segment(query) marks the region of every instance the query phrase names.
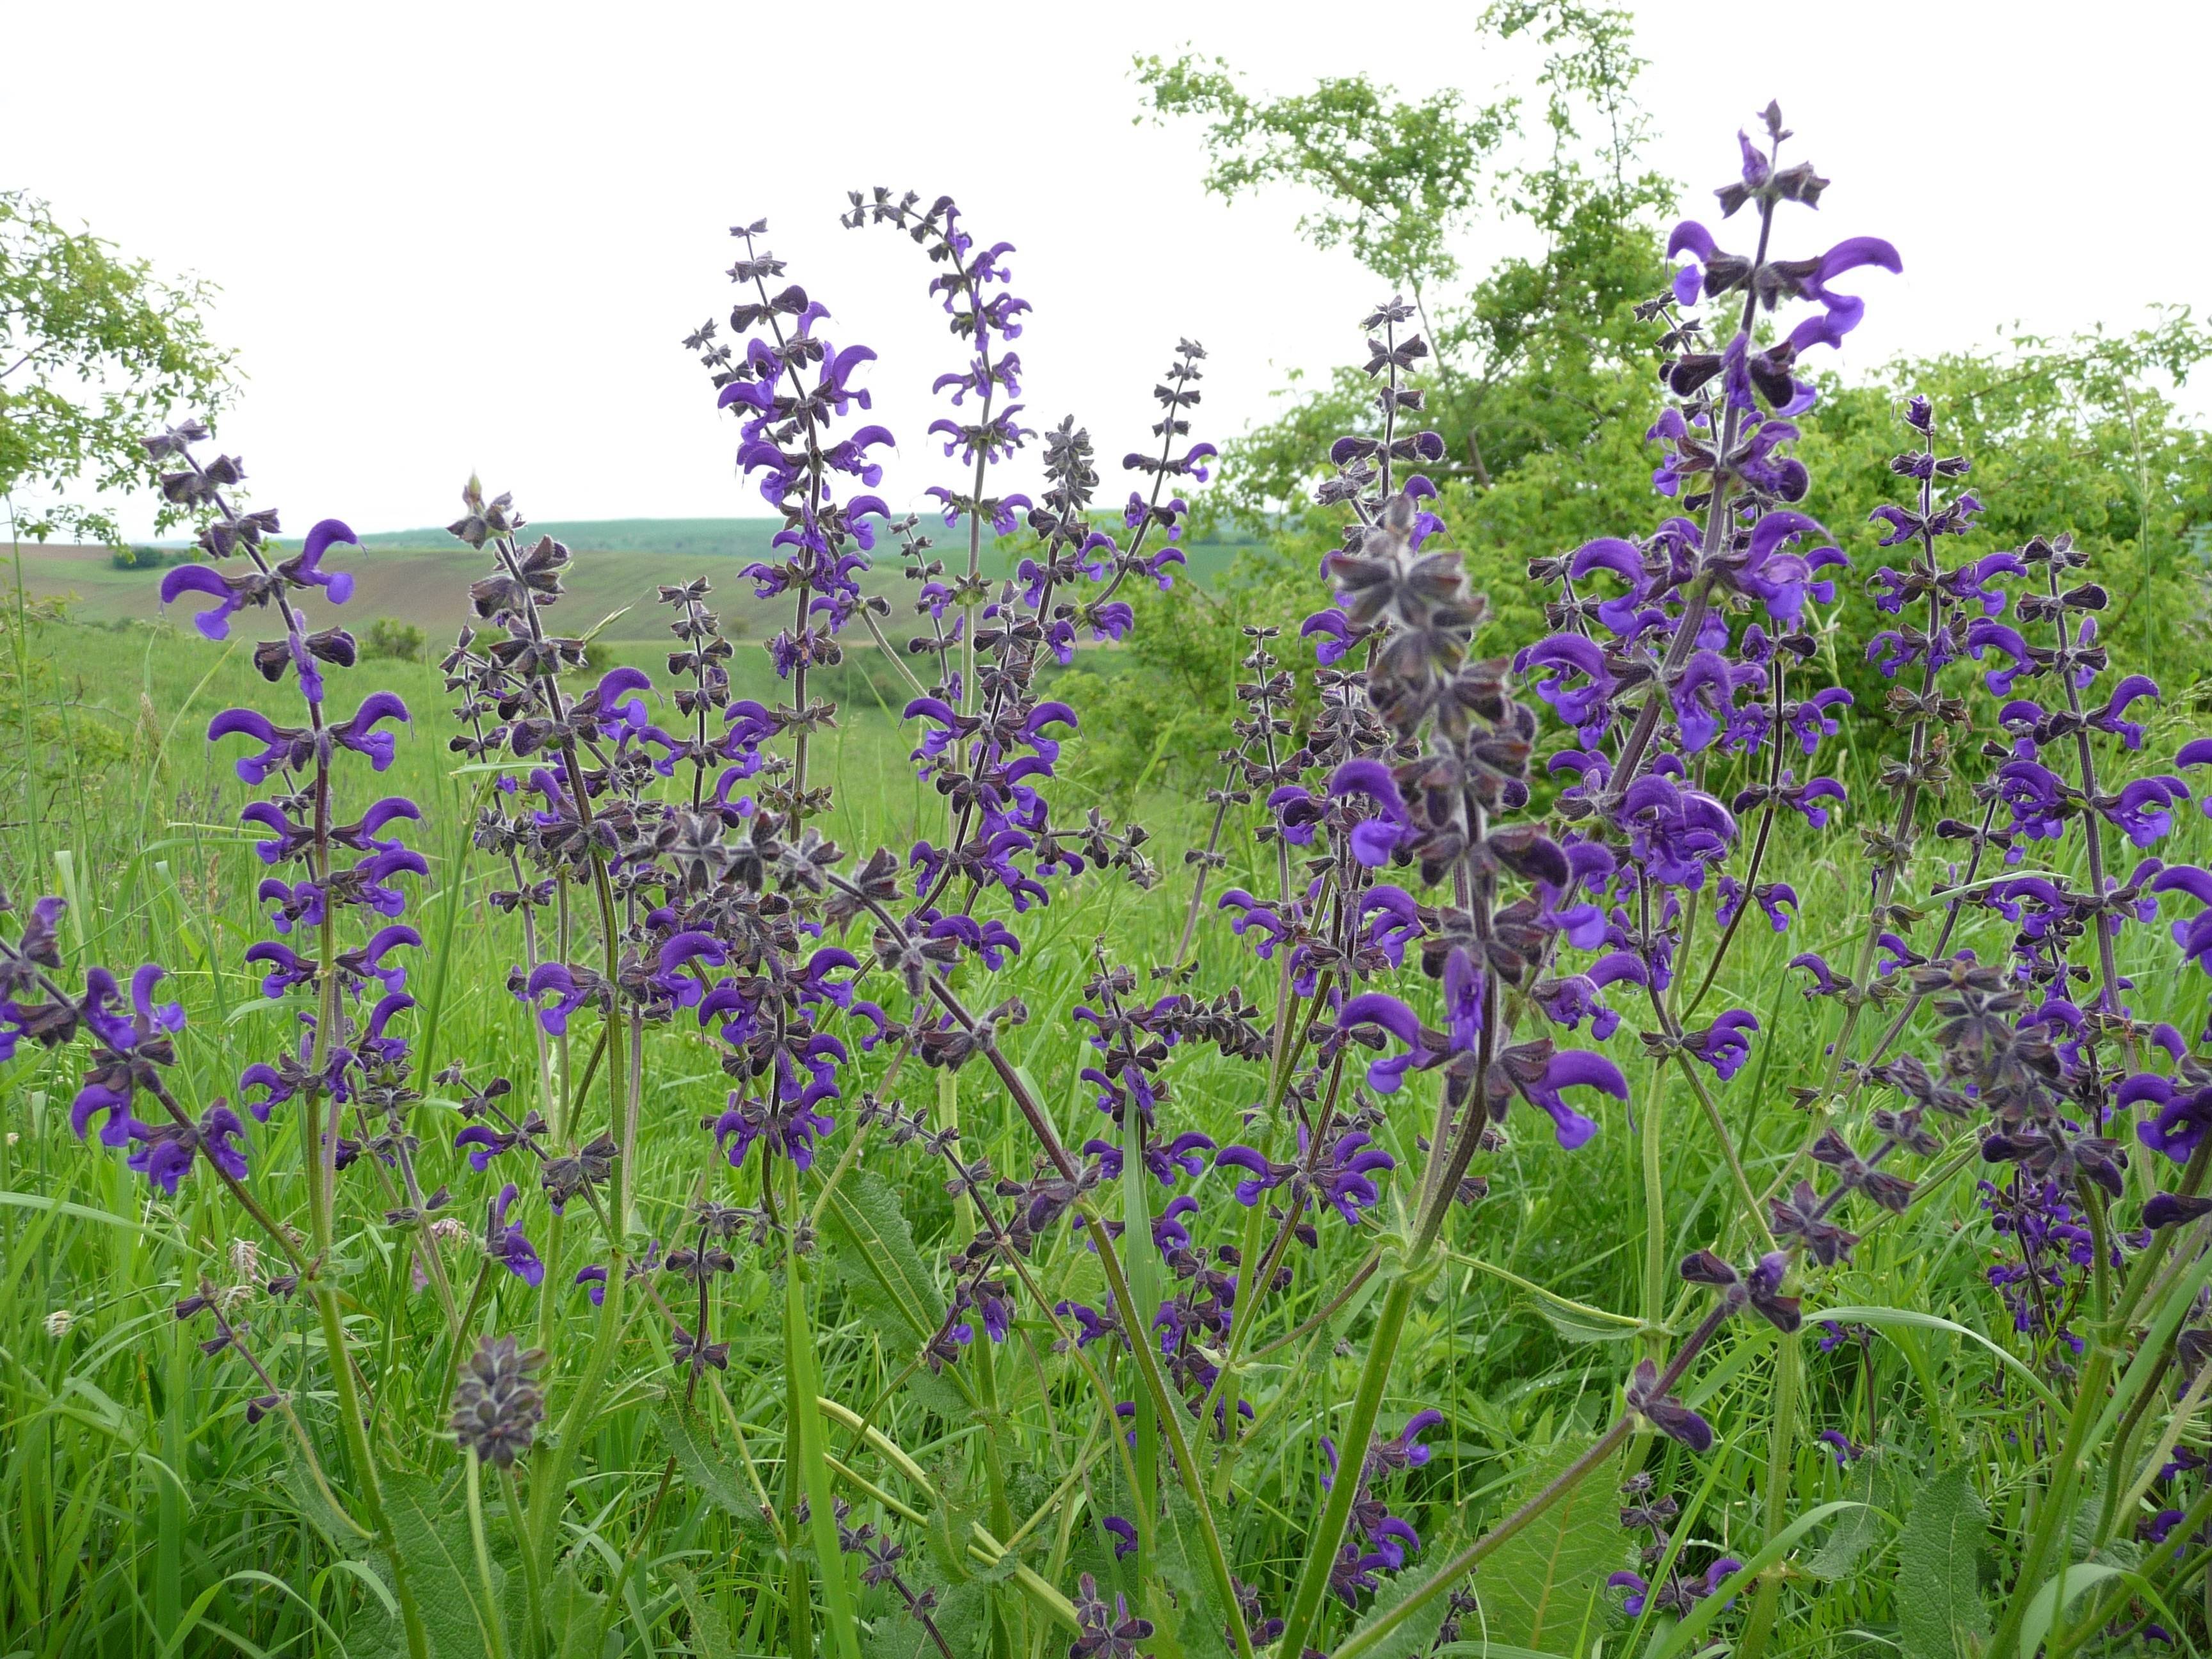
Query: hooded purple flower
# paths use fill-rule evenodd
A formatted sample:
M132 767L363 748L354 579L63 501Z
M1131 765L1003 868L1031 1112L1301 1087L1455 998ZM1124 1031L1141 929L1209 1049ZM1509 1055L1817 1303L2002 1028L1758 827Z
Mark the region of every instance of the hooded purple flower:
M491 1206L486 1237L486 1254L501 1263L509 1272L533 1288L542 1284L544 1275L544 1265L527 1238L520 1222L508 1223L506 1216L520 1193L516 1185L511 1182L505 1185Z

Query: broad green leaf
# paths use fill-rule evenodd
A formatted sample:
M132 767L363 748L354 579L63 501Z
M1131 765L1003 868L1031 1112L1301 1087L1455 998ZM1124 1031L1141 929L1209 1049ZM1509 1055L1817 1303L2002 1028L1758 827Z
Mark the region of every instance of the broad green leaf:
M384 1496L392 1529L435 1659L472 1659L489 1648L483 1620L495 1616L503 1599L503 1572L495 1562L492 1567L493 1606L485 1608L478 1584L477 1567L465 1509L426 1476L395 1473L386 1477Z
M1615 1500L1618 1455L1590 1474L1523 1531L1504 1543L1485 1564L1474 1583L1481 1602L1482 1628L1493 1641L1545 1653L1571 1653L1607 1577L1626 1558ZM1525 1474L1512 1502L1516 1506L1546 1486L1584 1449L1570 1437L1556 1445Z
M916 1594L933 1588L939 1601L930 1620L957 1659L975 1659L986 1651L992 1628L990 1595L987 1586L979 1581L956 1584L934 1573L927 1560L908 1559L913 1567L904 1576ZM890 1604L876 1615L861 1644L866 1659L943 1659L933 1639L895 1592L886 1592Z
M669 1571L690 1623L690 1650L699 1659L733 1659L734 1650L721 1620L706 1601L691 1571L681 1565L672 1566Z
M663 1438L685 1478L713 1504L738 1522L741 1530L751 1535L749 1541L764 1542L769 1535L756 1498L738 1481L731 1468L684 1418L674 1401L665 1401L656 1410L656 1420Z
M1826 1540L1800 1564L1808 1576L1831 1583L1848 1577L1863 1555L1881 1540L1884 1518L1881 1512L1892 1501L1889 1480L1875 1459L1859 1462L1847 1483L1850 1498L1860 1505L1842 1516Z
M823 1219L832 1246L831 1263L865 1316L880 1331L902 1363L918 1355L940 1328L946 1304L915 1244L910 1228L892 1189L873 1171L854 1170L831 1191ZM975 1403L969 1386L956 1365L938 1375L917 1367L908 1382L924 1402L948 1417L957 1413L962 1401L971 1410Z
M1552 1328L1565 1340L1579 1345L1629 1340L1638 1335L1640 1328L1632 1323L1626 1325L1595 1318L1565 1303L1540 1297L1531 1297L1529 1302Z
M1430 1652L1449 1611L1450 1595L1441 1593L1366 1650L1366 1659L1424 1659ZM1373 1623L1428 1584L1444 1568L1456 1547L1457 1540L1437 1537L1426 1540L1426 1552L1432 1559L1430 1567L1393 1576L1355 1627L1355 1632Z
M610 1609L605 1598L584 1587L572 1562L565 1559L556 1569L549 1594L549 1612L560 1641L556 1659L599 1659Z
M2020 1652L2033 1655L2045 1640L2055 1621L2063 1586L2063 1601L2069 1610L2080 1611L2076 1605L2083 1593L2111 1579L2124 1580L2163 1620L2171 1621L2173 1628L2182 1625L2148 1583L2128 1569L2109 1564L2077 1563L2066 1567L2038 1589L2023 1618L2020 1639Z
M1935 1475L1917 1494L1899 1540L1897 1599L1901 1650L1905 1659L1972 1659L1989 1626L1979 1583L1979 1559L1987 1534L1988 1513L1964 1466Z
M1148 1583L1146 1613L1158 1626L1158 1648L1164 1659L1219 1659L1228 1652L1225 1637L1227 1616L1206 1562L1206 1548L1195 1509L1178 1483L1167 1486L1162 1521L1156 1535L1157 1570ZM1159 1593L1164 1589L1173 1593L1171 1601Z
M365 1543L358 1529L348 1526L302 1464L295 1458L287 1468L282 1484L301 1515L336 1553L347 1556L358 1556L364 1553Z

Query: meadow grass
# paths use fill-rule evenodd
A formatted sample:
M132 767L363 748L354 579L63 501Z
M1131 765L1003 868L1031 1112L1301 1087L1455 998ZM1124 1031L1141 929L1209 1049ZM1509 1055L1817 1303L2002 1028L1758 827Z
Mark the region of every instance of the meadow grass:
M25 1053L0 1079L7 1135L0 1159L0 1654L386 1653L398 1639L380 1565L343 1538L277 1420L244 1421L259 1385L232 1354L205 1358L170 1307L206 1277L228 1286L246 1276L235 1214L203 1170L169 1203L67 1125L77 1058ZM1648 1293L1641 1114L1661 1114L1668 1319L1696 1310L1670 1264L1701 1245L1741 1253L1748 1234L1714 1127L1680 1083L1626 1058L1635 1098L1574 1156L1516 1116L1485 1200L1454 1222L1447 1267L1420 1292L1382 1408L1386 1425L1434 1407L1446 1423L1401 1503L1437 1559L1609 1419ZM19 643L46 668L13 717L109 744L15 742L0 871L12 898L63 892L71 960L167 965L190 1014L176 1083L194 1106L234 1091L240 1071L290 1039L240 956L263 933L240 784L200 738L208 715L233 703L285 704L232 648L176 632L33 624ZM1858 1499L1805 1537L1776 1646L1787 1654L1887 1652L1897 1639L1899 1498L1935 1468L1979 1469L2001 1547L2020 1527L2043 1358L2023 1345L1984 1274L2006 1250L1981 1213L1969 1154L1934 1197L1867 1231L1852 1263L1811 1278L1807 1314L1856 1306L1873 1338L1811 1355L1788 1512ZM686 1413L664 1321L641 1298L624 1338L625 1378L576 1460L562 1582L544 1589L611 1654L788 1652L787 1577L758 1506L783 1488L781 1275L744 1252L717 1310L730 1363ZM1051 1330L1027 1308L995 1361L994 1405L971 1407L965 1383L917 1365L912 1335L848 1251L837 1253L811 1307L825 1396L858 1413L930 1475L933 1525L906 1527L913 1584L938 1586L950 1628L1029 1656L1060 1652L1067 1635L976 1565L955 1540L995 1499L1023 1533L1019 1558L1053 1586L1121 1580L1097 1518L1129 1510L1121 1468L1079 1392L1047 1374ZM1683 1498L1682 1540L1749 1559L1768 1536L1761 1505L1777 1341L1765 1324L1735 1321L1685 1391L1720 1433L1709 1458L1640 1433L1612 1477L1528 1551L1486 1565L1458 1651L1587 1653L1647 1642L1664 1620L1625 1620L1601 1582L1634 1554L1613 1518L1610 1485L1638 1465ZM466 825L498 774L448 755L435 669L386 661L349 676L345 697L387 684L415 710L415 727L374 788L422 802L430 876L416 906L421 1079L455 1059L536 1087L531 1018L505 983L522 953L514 923L483 902L500 872L468 845ZM1352 1273L1368 1241L1332 1226L1258 1336L1243 1394L1272 1431L1223 1476L1231 1559L1273 1601L1294 1572L1319 1492L1317 1437L1348 1401L1374 1283L1297 1340L1283 1340ZM1150 892L1090 873L1066 884L1001 974L959 970L976 1004L1019 994L1033 1017L1004 1040L1073 1144L1109 1129L1076 1074L1088 1054L1070 1016L1101 938L1139 967L1172 959L1190 888L1180 851L1205 836L1204 801L1146 788L1136 801L1165 878ZM435 1514L459 1503L440 1394L455 1359L436 1301L411 1281L404 1237L374 1223L392 1197L374 1168L349 1176L347 1204L366 1218L341 1264L347 1329L376 1392L372 1434ZM1755 1188L1779 1176L1807 1134L1790 1089L1820 1083L1840 1014L1783 966L1801 949L1848 961L1857 938L1773 934L1754 915L1706 1002L1758 1014L1753 1060L1713 1101ZM757 1200L757 1181L713 1159L701 1127L726 1094L711 1048L683 1023L650 1029L636 1193L647 1230L670 1237L703 1170L732 1203ZM912 779L905 735L857 678L817 763L838 788L827 832L847 847L900 846L942 827L943 804ZM305 1308L258 1298L245 1317L257 1358L290 1389L339 1487L354 1480L321 1392L321 1336ZM896 1088L1012 1173L1029 1170L1034 1145L986 1069L928 1074L911 1066ZM539 1213L532 1229L550 1267L541 1291L489 1273L482 1328L524 1337L589 1314L572 1278L592 1247ZM878 1146L867 1162L911 1233L884 1246L929 1268L963 1233L937 1164ZM1868 879L1846 837L1784 831L1779 858L1812 917L1862 915ZM1169 1121L1238 1139L1249 1073L1200 1051L1174 1061ZM424 1188L449 1184L470 1216L498 1183L451 1152L456 1103L433 1088L416 1118ZM1212 919L1200 932L1194 989L1273 998L1275 970ZM255 1134L250 1189L281 1217L301 1206L299 1145L272 1124ZM1097 1301L1097 1265L1073 1236L1040 1244L1033 1269L1051 1295ZM2162 960L2138 985L2139 1013L2191 1026L2202 995ZM884 1589L860 1592L872 1653L915 1653L923 1639ZM1434 1083L1416 1075L1378 1138L1411 1170ZM1271 884L1274 854L1233 823L1213 888ZM885 1493L902 1478L861 1434L836 1431L836 1455ZM513 1535L495 1521L486 1547L509 1600L524 1595ZM2212 834L2192 811L2164 856L2200 861ZM1812 1435L1827 1427L1875 1449L1846 1469ZM1881 793L1862 763L1844 771L1862 811ZM1709 918L1684 951L1692 984L1711 952ZM1064 774L1079 805L1086 788L1078 740ZM476 1281L476 1257L448 1250L457 1284ZM1942 869L1925 860L1902 891L1923 894ZM1008 1490L984 1492L987 1438ZM882 1501L853 1487L860 1516L889 1519ZM2002 949L1978 922L1961 939Z

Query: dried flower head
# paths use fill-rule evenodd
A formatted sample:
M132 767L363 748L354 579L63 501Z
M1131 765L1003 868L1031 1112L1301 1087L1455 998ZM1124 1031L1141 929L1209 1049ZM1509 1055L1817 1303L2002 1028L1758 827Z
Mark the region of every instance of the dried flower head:
M543 1350L521 1351L514 1337L482 1338L465 1365L453 1397L452 1428L461 1446L483 1461L507 1468L530 1446L544 1413L544 1401L532 1375L546 1358Z

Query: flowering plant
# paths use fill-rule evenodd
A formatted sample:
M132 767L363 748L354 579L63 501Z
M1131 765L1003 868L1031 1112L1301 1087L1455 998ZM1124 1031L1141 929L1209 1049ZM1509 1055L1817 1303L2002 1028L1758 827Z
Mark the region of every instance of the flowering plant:
M1562 1552L1661 1659L1729 1620L1740 1651L1764 1652L1810 1573L1871 1541L1911 1462L1875 1396L1876 1340L1899 1329L1965 1333L1992 1352L1988 1419L1935 1447L1907 1528L1984 1526L1960 1448L2009 1436L2035 1490L2008 1526L1990 1653L2069 1652L2118 1628L2197 1634L2171 1594L2203 1571L2212 1489L2202 1478L2212 1039L2154 925L2212 973L2212 873L2179 857L2212 739L2168 741L2149 675L2112 672L2097 621L2112 602L2064 535L1964 553L1981 507L1927 399L1899 409L1899 500L1851 557L1797 448L1820 404L1807 360L1844 345L1865 309L1839 283L1903 264L1878 237L1796 251L1826 188L1770 105L1707 224L1674 229L1674 280L1643 308L1671 402L1651 430L1656 520L1535 561L1547 628L1499 659L1474 654L1485 615L1438 512L1416 307L1394 297L1362 319L1372 421L1330 444L1316 495L1343 523L1303 617L1249 629L1233 735L1176 872L1083 793L1081 710L1052 695L1060 668L1127 635L1132 583L1182 592L1192 500L1216 457L1194 434L1206 354L1179 341L1115 506L1080 425L1026 426L1010 246L975 237L951 199L854 192L845 223L906 236L957 340L927 518L889 505L875 359L744 225L731 313L690 336L775 532L741 577L778 617L755 675L700 578L663 586L665 670L603 665L559 622L574 557L472 477L451 532L475 560L466 622L437 671L454 726L415 795L379 793L413 720L391 690L331 702L355 640L305 609L353 598L347 526L324 520L289 553L196 422L149 441L208 559L162 579L210 641L268 615L253 665L295 708L232 708L206 726L244 785L264 931L231 964L291 1026L240 1066L159 992L164 967L68 969L58 897L33 902L0 951L0 1052L81 1053L70 1127L117 1153L162 1205L222 1189L242 1282L195 1273L173 1304L252 1424L278 1419L302 1512L369 1592L343 1617L406 1653L606 1651L662 1622L703 1652L741 1630L748 1650L1407 1654L1471 1633L1535 1647ZM1486 1402L1423 1390L1437 1305L1481 1273L1594 1352L1533 1459ZM1625 1170L1607 1226L1634 1271L1632 1310L1572 1297L1474 1252L1497 1214ZM848 651L903 681L895 739L918 805L895 842L839 793L828 750ZM1865 1258L1917 1218L1974 1230L1996 1336L1882 1291ZM481 1044L445 1031L447 966L465 948L495 951ZM1832 628L1842 582L1864 582L1888 625L1855 642ZM1880 710L1832 682L1849 648L1892 683ZM420 799L459 808L451 854L428 857ZM1939 1589L1971 1628L1990 1612L1972 1573ZM1871 775L1849 736L1876 719L1899 731ZM1163 929L1116 925L1156 891ZM1494 1457L1518 1487L1459 1484Z

